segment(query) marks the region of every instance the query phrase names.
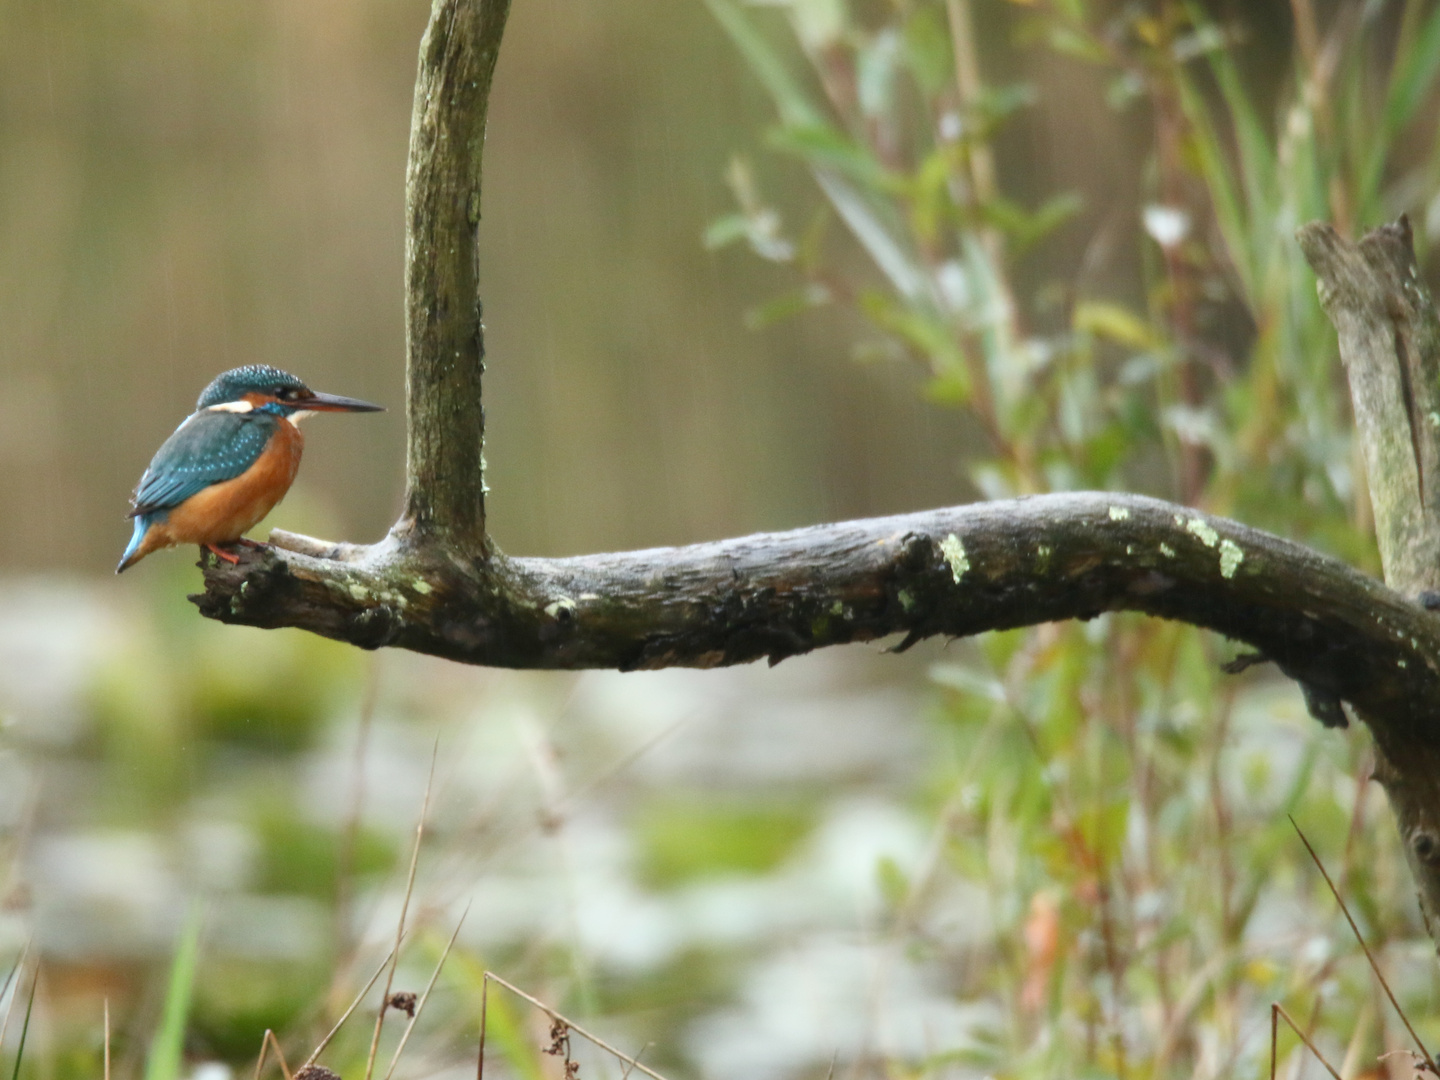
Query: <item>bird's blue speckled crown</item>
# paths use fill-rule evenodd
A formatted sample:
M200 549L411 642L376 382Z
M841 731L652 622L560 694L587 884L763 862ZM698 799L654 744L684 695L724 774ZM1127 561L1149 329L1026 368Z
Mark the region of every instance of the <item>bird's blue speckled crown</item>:
M273 392L276 388L306 389L306 385L298 377L268 365L249 365L226 371L218 376L205 388L197 402L197 411L220 404L242 400L247 392Z

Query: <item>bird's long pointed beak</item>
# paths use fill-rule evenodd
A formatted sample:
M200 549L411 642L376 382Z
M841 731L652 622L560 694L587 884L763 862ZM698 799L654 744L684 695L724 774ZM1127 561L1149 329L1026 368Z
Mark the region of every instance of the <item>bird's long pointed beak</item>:
M322 393L313 393L308 397L296 400L293 404L305 410L314 412L333 411L366 412L385 411L384 407L357 399Z

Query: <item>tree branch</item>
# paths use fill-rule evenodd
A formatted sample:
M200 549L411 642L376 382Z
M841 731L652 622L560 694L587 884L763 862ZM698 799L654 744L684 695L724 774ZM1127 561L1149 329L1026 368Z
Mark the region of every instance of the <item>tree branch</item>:
M405 510L393 533L411 543L442 539L479 551L485 542L482 377L484 350L478 283L477 238L481 201L481 169L490 87L511 0L434 0L430 20L422 42L414 103L407 181L407 403L408 453Z
M194 598L207 617L260 627L296 626L368 648L393 645L469 663L518 668L608 668L711 667L766 658L773 662L821 647L905 633L905 645L932 635L957 636L1125 609L1185 621L1248 643L1307 686L1314 702L1349 700L1374 724L1424 727L1440 704L1440 620L1343 563L1244 525L1141 496L1086 493L1034 497L752 536L702 545L560 559L467 558L454 548L353 548L345 559L281 550L245 551L235 567L207 557L205 594ZM1343 723L1337 705L1323 718Z
M1408 219L1373 230L1354 245L1322 222L1305 225L1296 236L1318 279L1319 299L1336 328L1365 459L1378 542L1387 584L1407 596L1435 595L1440 586L1440 319L1417 271ZM1432 935L1440 934L1440 738L1432 726L1391 725L1379 714L1368 719L1378 747L1375 775L1387 791Z
M1404 219L1371 231L1357 245L1342 238L1326 223L1304 225L1296 234L1303 252L1318 276L1321 302L1336 329L1350 387L1357 433L1362 444L1385 580L1393 588L1409 596L1440 589L1440 324L1431 299L1420 280L1413 253L1410 224Z

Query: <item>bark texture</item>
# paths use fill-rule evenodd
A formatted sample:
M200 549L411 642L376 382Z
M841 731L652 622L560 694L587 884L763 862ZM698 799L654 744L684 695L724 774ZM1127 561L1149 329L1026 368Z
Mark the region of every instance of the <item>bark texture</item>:
M407 179L406 317L408 458L405 509L396 531L415 542L446 540L479 550L485 539L482 377L484 350L477 253L483 147L490 89L510 0L435 0L421 47L414 102Z
M1415 264L1409 221L1404 218L1351 243L1322 222L1301 228L1297 239L1317 276L1320 300L1335 326L1350 388L1358 435L1364 451L1376 530L1387 584L1401 595L1435 598L1440 586L1440 320ZM1375 775L1387 791L1432 936L1440 943L1440 726L1433 721L1418 726L1396 723L1388 712L1367 717L1378 748Z

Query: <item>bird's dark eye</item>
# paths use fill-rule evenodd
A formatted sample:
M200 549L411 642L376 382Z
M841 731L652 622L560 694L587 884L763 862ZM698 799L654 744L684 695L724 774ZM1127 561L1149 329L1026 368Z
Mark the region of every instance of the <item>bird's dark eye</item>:
M297 396L297 391L292 387L278 387L275 391L275 395L279 400L286 401L294 400Z

